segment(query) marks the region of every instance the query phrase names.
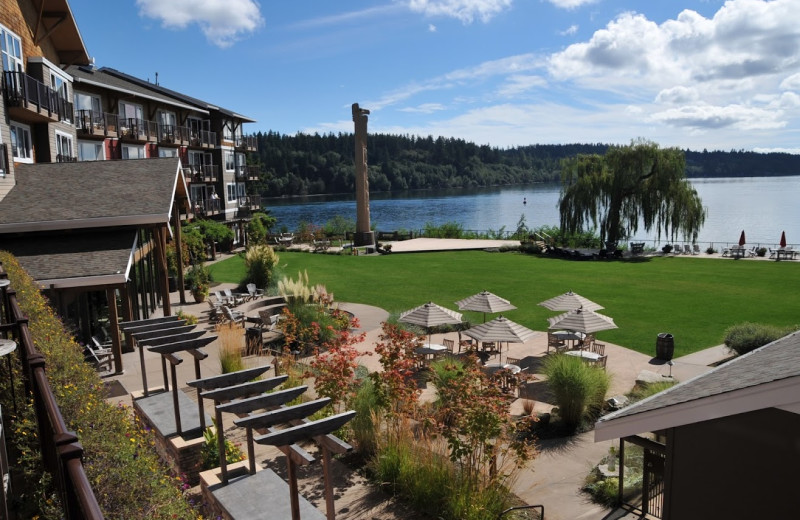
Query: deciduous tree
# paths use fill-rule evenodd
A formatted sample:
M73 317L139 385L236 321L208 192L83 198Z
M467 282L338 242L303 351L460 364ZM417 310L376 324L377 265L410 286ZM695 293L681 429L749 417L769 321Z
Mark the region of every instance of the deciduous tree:
M628 146L617 146L609 148L605 155L580 155L562 161L562 188L559 203L562 230L572 233L579 232L590 223L599 228L602 243L615 243L635 235L641 222L647 232L655 228L660 239L662 231L673 241L679 233L686 239L695 241L706 216L701 200L686 178L684 153L676 148L661 148L653 142L639 140Z

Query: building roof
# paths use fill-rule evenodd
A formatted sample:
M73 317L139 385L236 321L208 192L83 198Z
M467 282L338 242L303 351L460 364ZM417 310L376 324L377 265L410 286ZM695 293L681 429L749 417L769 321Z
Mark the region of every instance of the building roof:
M217 111L229 117L240 119L244 122L252 123L256 121L248 117L235 112L204 101L173 90L154 84L124 73L109 67L103 67L100 70L108 74L129 82L137 84L141 86L174 98L183 102L197 106L209 111Z
M132 81L118 75L109 73L107 68L97 68L86 66L70 66L65 71L73 77L73 83L80 90L79 85L84 84L116 91L132 97L145 99L184 109L197 111L207 115L209 111L198 104L180 102L173 97L162 94L149 86L156 87L146 82Z
M58 288L96 286L125 283L132 265L137 233L134 229L82 232L65 232L57 235L47 234L28 235L2 239L0 247L12 253L43 289L54 287Z
M15 173L16 183L0 204L0 233L13 233L125 226L141 226L168 223L176 196L185 197L187 190L178 158L153 158L149 159L87 162L19 164Z
M49 38L55 47L62 64L78 64L87 65L91 62L81 35L67 0L35 0L33 4L36 12L42 14L40 26L34 28L34 35L35 39Z
M796 332L732 360L692 379L603 417L595 424L595 441L605 440L674 427L766 408L774 407L800 414L800 332Z

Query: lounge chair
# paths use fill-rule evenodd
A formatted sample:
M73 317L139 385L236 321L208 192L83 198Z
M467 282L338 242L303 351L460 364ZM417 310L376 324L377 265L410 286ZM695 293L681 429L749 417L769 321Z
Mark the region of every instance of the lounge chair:
M223 292L227 298L229 303L235 306L239 305L245 302L245 295L241 293L234 293L229 289L224 289ZM249 293L247 296L249 297Z
M756 257L758 253L757 252L757 246L753 246L752 248L746 251L747 256L750 257Z
M232 304L232 303L228 297L224 296L218 291L214 291L213 294L216 300L215 304L220 305L227 305Z
M448 339L444 339L443 338L442 343L446 348L448 353L453 354L454 352L455 345L455 341L453 340Z
M257 299L264 296L264 289L258 289L254 283L248 283L246 286L251 300Z
M699 255L701 252L700 248L698 244L693 244L693 254L695 255Z
M246 317L244 313L240 311L233 310L229 307L225 305L221 306L224 318L231 324L237 323L244 327Z
M690 255L691 253L692 255L692 246L688 244L684 244L684 254Z
M95 349L88 345L84 347L83 352L85 361L91 364L99 371L112 371L113 354L110 349Z

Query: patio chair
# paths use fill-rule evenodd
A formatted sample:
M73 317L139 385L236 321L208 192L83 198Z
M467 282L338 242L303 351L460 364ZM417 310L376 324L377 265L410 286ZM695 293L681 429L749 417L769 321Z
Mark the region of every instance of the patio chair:
M688 244L684 244L684 254L690 255L691 253L692 255L692 246Z
M698 244L693 244L693 254L695 255L699 255L701 252L700 248Z
M483 351L486 352L492 352L496 351L496 343L494 342L482 342L481 345Z
M724 248L721 256L725 257L730 256L731 252L731 248L730 247L726 247Z
M747 256L750 257L756 257L758 253L757 252L757 246L753 246L752 248L746 251Z
M229 307L225 305L221 306L224 317L231 325L237 323L244 327L246 317L244 313L240 311L233 310Z
M548 344L547 353L549 354L552 347L556 353L563 352L567 349L566 342L553 335L550 333L548 333Z
M521 358L517 358L507 357L506 361L507 361L508 364L516 365L517 366L521 366Z
M595 339L595 334L586 334L583 339L579 341L578 346L578 350L584 350L590 347L594 343Z
M264 289L258 289L254 283L248 283L246 286L251 300L257 299L263 297L264 293Z
M215 304L220 305L227 305L231 303L228 297L224 296L219 292L221 291L215 291L212 293L215 299Z
M89 346L96 351L110 350L112 343L110 340L106 341L101 341L97 335L91 336L92 345Z
M245 298L243 294L239 293L234 294L230 289L224 289L223 291L224 295L228 298L229 303L235 306L239 305L245 301Z
M454 354L455 342L454 340L448 339L444 339L443 338L442 343L446 348L448 353L450 354Z
M221 310L222 303L213 302L209 299L207 300L209 307L209 315L208 319L209 323L218 323L221 319Z
M601 355L599 356L604 356L605 346L605 344L594 342L591 346L590 351L594 353Z
M595 364L599 367L603 368L603 370L606 370L607 366L607 355L602 355L597 361Z
M85 361L91 364L99 371L112 371L113 354L110 349L95 349L88 345L84 347L83 352Z

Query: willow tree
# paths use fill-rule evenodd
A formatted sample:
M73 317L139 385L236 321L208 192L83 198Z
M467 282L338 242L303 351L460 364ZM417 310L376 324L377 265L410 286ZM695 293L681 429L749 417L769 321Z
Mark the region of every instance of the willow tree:
M680 234L687 240L696 241L698 233L705 220L706 214L700 198L685 176L685 158L683 152L676 148L660 149L657 144L646 141L637 141L627 146L616 146L609 148L605 155L581 155L563 160L561 164L562 187L559 202L562 232L573 233L584 231L590 223L599 230L602 244L615 244L634 235L641 224L648 233L655 227L659 240L663 234L673 240Z

